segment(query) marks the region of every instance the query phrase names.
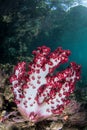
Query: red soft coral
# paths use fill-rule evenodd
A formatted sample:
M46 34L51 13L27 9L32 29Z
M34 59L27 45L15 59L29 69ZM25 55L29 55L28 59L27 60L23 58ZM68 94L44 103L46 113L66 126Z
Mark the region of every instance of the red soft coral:
M54 75L53 73L56 68L60 66L59 65L68 61L68 56L70 55L70 51L68 50L64 50L61 48L56 49L54 52L50 53L50 48L49 48L45 46L41 46L43 47L38 47L37 50L33 51L34 57L33 62L29 64L29 71L26 72L26 64L25 62L19 63L18 64L15 68L14 73L11 78L10 81L12 84L12 90L14 94L15 99L15 103L17 104L19 110L24 117L30 121L34 122L38 122L39 121L47 118L53 116L60 114L63 111L64 105L68 103L70 101L66 98L74 91L74 87L77 80L79 80L80 76L80 66L75 63L74 62L70 63L70 67L62 71L57 73Z

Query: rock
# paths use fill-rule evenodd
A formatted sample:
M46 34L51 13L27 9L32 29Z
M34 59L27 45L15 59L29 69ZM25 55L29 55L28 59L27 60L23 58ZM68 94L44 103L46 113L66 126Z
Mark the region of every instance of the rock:
M52 122L52 124L50 126L50 130L61 130L63 126L63 123L61 122Z

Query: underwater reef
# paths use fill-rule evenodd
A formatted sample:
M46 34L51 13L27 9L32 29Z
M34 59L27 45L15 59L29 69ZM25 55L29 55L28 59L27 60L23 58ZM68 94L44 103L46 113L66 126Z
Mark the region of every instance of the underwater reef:
M16 0L1 0L0 3L0 130L63 130L87 130L87 56L86 58L87 52L87 0L64 0ZM64 60L65 64L57 64L60 66L55 66L58 62L53 62L57 55L60 62ZM30 99L32 97L32 93L29 99L29 104L26 102L28 97L28 92L34 92L34 98ZM78 75L73 75L75 72L78 73L81 65L81 73ZM53 65L56 67L51 68L48 72L47 67L53 67ZM37 62L41 63L42 67L36 64ZM24 114L23 115L20 109L22 104L22 109ZM39 108L34 110L27 110L31 107L32 109L37 108ZM38 74L39 76L40 79L36 79ZM55 51L58 47L60 48L59 50ZM34 88L37 83L37 89ZM39 71L35 72L38 67ZM31 104L32 100L35 104ZM65 61L68 59L67 64ZM62 99L63 96L66 100ZM33 50L35 50L33 54L32 53ZM52 62L49 62L51 58ZM67 81L68 77L70 81ZM65 87L65 84L69 84ZM51 103L51 106L47 105ZM36 50L37 47L41 47L39 48ZM63 92L66 90L68 92ZM58 102L53 102L56 100ZM18 72L21 71L21 74ZM71 80L74 79L74 82ZM51 48L51 52L49 52ZM28 112L28 116L26 115ZM75 63L71 62L74 61ZM63 76L68 75L65 77ZM42 52L45 51L45 53ZM42 84L45 83L45 85Z
M76 91L74 94L73 90L76 88L73 88L75 84L75 80L78 80L80 75L80 66L75 64L76 63L71 63L71 68L69 68L69 67L61 72L56 73L56 76L52 74L55 68L61 64L67 61L70 54L70 50L62 50L62 48L59 48L49 54L50 50L51 49L45 46L41 46L43 47L38 47L38 49L32 52L35 56L32 63L32 64L26 66L30 68L28 75L25 71L25 63L23 62L18 63L18 66L12 66L9 64L3 66L3 65L0 66L1 76L0 74L0 79L2 83L0 87L0 129L3 130L16 129L20 129L24 130L26 129L35 130L39 129L50 130L54 129L56 130L61 129L65 129L78 130L86 128L87 120L87 103L83 101L85 100L79 101L76 100ZM41 111L43 111L43 115L39 114L37 112L37 107L34 109L35 113L32 112L32 105L30 111L26 111L28 110L26 106L28 105L27 103L22 106L21 106L23 101L25 102L28 99L24 97L28 95L26 92L24 96L25 89L27 93L29 91L32 99L29 102L29 108L31 102L34 99L36 103L35 102L34 107L37 106L39 111L41 106ZM35 95L35 92L34 95L38 98L33 98L31 94L32 93L36 91L32 90L35 89L33 85L34 85L34 82L35 82L36 87L41 86L43 87L41 88L36 89L37 92L38 89L39 93ZM46 86L41 85L37 80L37 76L41 76L42 77L40 81L40 82L44 83L43 80L43 76L47 76L48 74L47 79L44 79ZM57 109L55 108L56 109L52 108L55 107L56 103L51 103L51 107L49 103L56 99L57 100L59 100L58 103L59 104ZM24 111L28 112L29 116L27 118L27 115L22 112L20 115L20 107L22 107L23 107ZM48 103L46 109L51 109L48 111L44 111L45 107L44 103ZM11 76L10 80L13 84L13 88L9 81L9 80L10 75ZM64 95L59 95L58 97L58 93L62 94L62 91ZM38 73L38 69L43 72L39 73ZM70 98L67 99L67 97L71 94ZM43 98L44 94L48 95ZM61 99L64 97L65 98L66 97L66 100ZM28 79L30 74L30 77L31 81ZM35 81L34 81L34 75L36 78ZM51 75L48 75L50 71ZM14 95L15 97L15 103L14 100ZM66 83L70 83L66 85L65 86ZM36 72L36 76L35 75L35 70ZM67 88L68 86L69 84L69 88ZM16 100L20 100L19 102ZM43 67L45 66L46 68ZM48 88L47 86L48 83ZM56 87L58 86L59 88ZM30 114L32 113L33 115ZM31 88L31 92L30 91Z

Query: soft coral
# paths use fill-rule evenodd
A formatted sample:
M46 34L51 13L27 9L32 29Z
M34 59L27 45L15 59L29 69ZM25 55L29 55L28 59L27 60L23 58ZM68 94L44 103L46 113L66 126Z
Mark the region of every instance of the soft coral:
M18 63L14 70L14 74L11 76L10 81L12 84L12 90L14 94L15 99L15 103L17 104L19 110L24 117L30 121L34 122L38 122L39 121L55 115L61 114L62 110L63 112L64 105L68 103L70 101L66 98L74 91L74 87L77 80L79 80L80 76L80 66L73 62L70 63L70 67L69 67L61 72L58 72L58 73L54 75L53 72L59 65L68 61L68 56L70 55L70 51L68 50L64 50L61 48L60 47L55 50L54 52L50 53L50 48L49 48L45 46L41 46L43 47L38 47L36 51L35 49L33 52L34 56L33 62L29 64L29 71L26 72L26 62Z

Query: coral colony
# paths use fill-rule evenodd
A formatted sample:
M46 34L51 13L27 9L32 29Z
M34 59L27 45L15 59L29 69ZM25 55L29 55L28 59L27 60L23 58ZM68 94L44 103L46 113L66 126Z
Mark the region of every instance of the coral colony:
M80 66L73 62L70 63L70 66L69 66L64 70L55 74L54 75L54 71L59 65L64 63L68 61L68 56L70 55L70 51L68 50L64 50L60 47L55 50L54 52L50 52L50 48L49 48L45 46L41 46L43 47L38 47L37 50L35 50L32 52L34 56L33 62L29 64L28 69L30 70L26 71L26 63L24 62L18 63L18 64L14 69L14 74L11 76L10 81L12 84L12 90L14 95L15 101L15 102L17 105L18 109L20 112L24 117L26 119L32 122L37 122L44 119L61 114L64 108L64 104L65 105L69 103L69 99L68 98L70 95L74 90L75 84L78 79L79 81L80 75Z

